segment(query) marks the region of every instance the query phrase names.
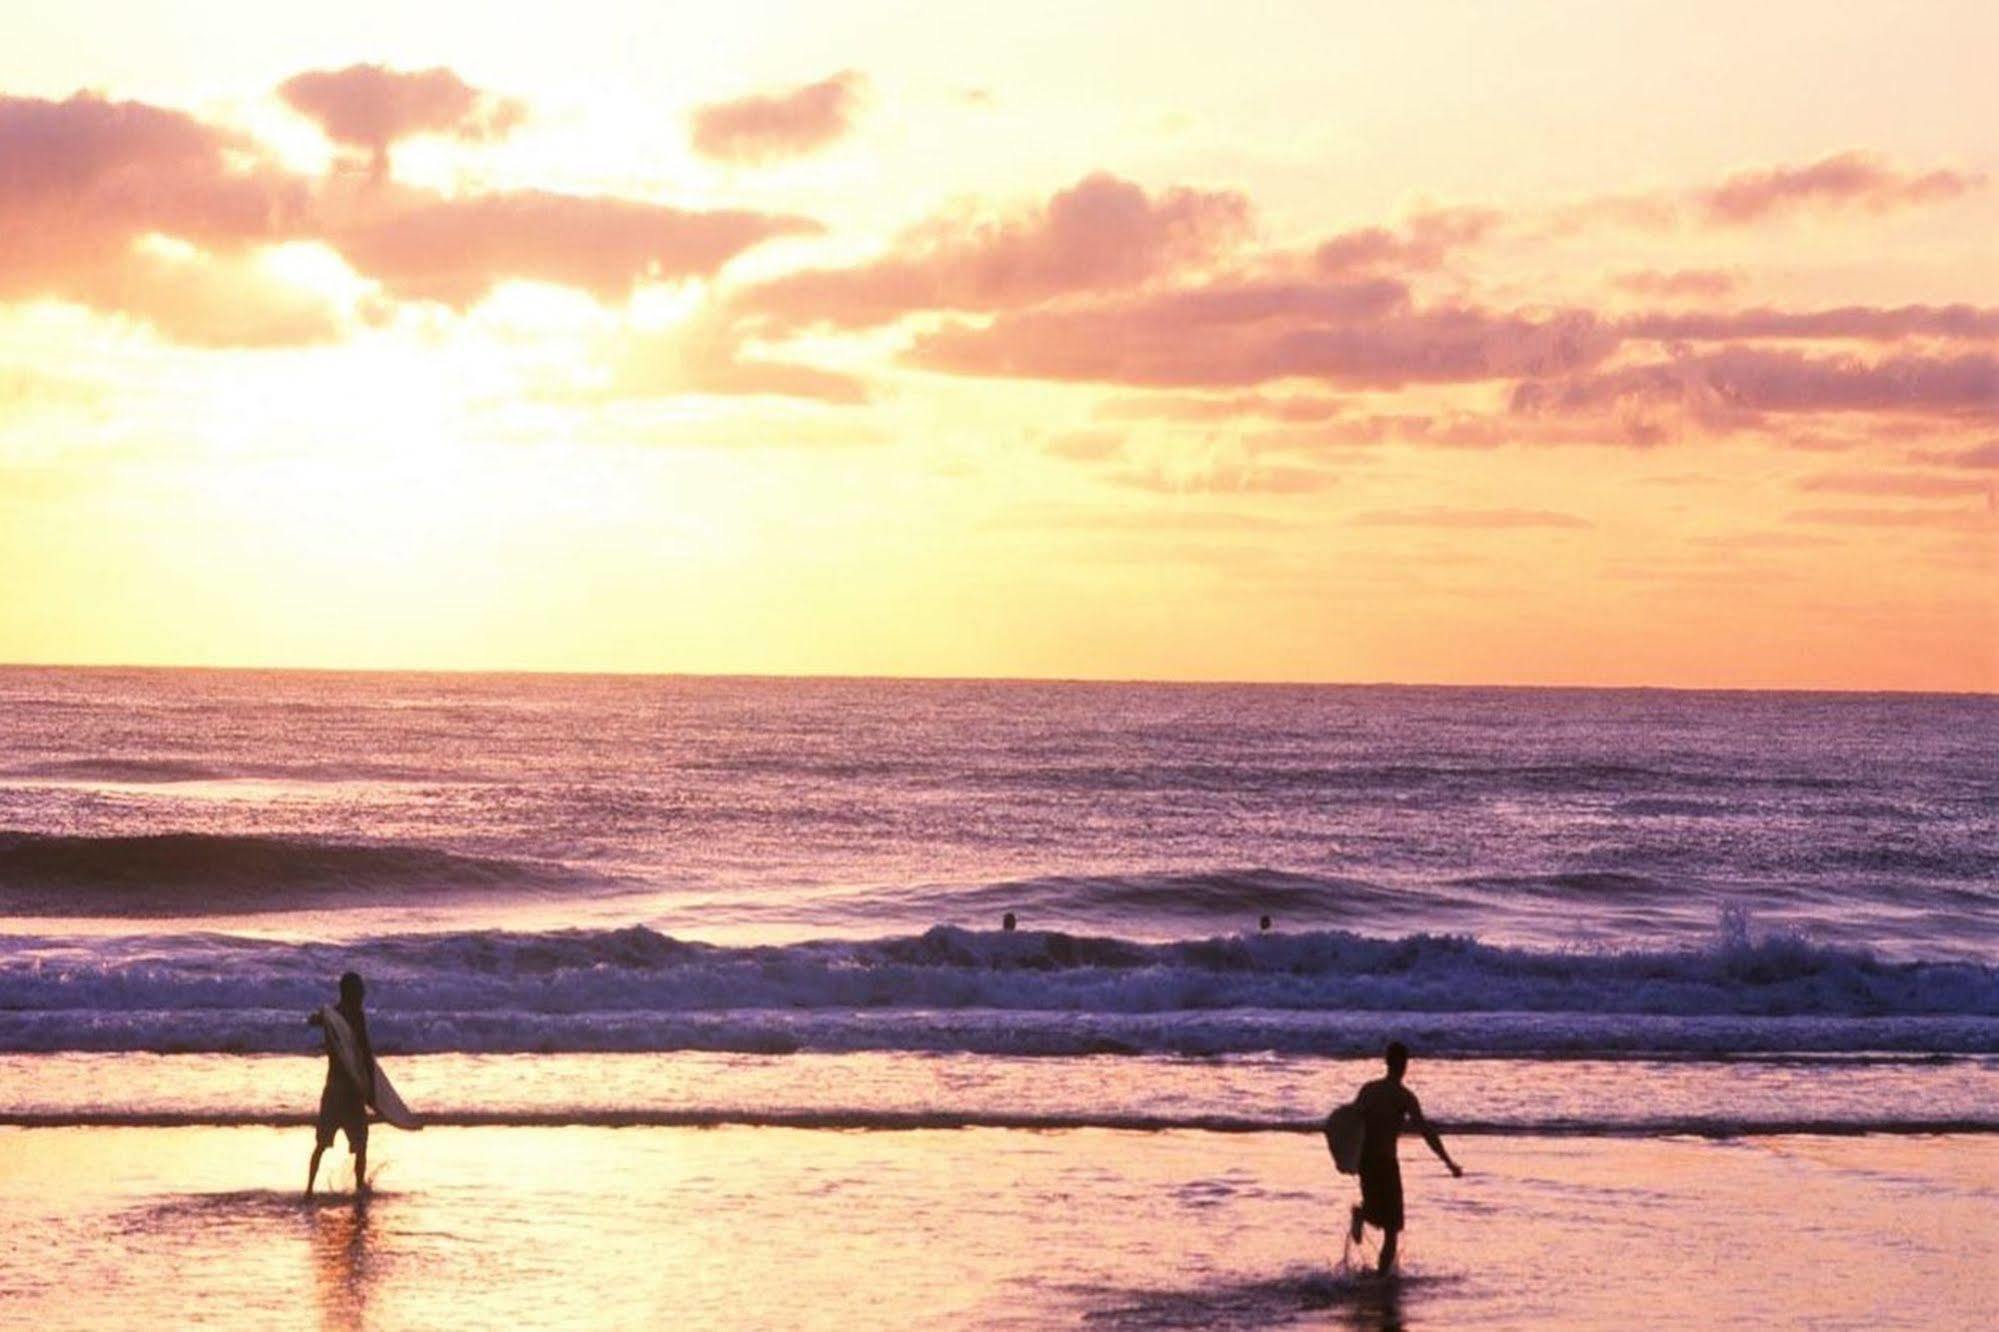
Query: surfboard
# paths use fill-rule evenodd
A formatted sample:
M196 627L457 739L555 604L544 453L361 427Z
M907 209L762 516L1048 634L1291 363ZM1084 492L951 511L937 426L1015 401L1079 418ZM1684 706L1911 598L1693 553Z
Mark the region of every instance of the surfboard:
M1350 1103L1334 1109L1326 1118L1323 1129L1329 1150L1337 1170L1344 1174L1357 1174L1364 1137L1365 1123L1356 1104Z
M365 1092L368 1082L363 1070L362 1058L357 1039L336 1006L328 1005L319 1010L326 1048L355 1086ZM402 1100L377 1061L373 1061L374 1091L373 1107L382 1120L397 1128L412 1131L421 1130L421 1122Z

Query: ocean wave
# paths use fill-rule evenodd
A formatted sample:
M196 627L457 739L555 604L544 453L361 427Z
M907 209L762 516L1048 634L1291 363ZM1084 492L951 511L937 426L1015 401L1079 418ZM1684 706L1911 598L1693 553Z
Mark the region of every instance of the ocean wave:
M745 948L682 941L646 928L393 936L343 945L204 936L76 941L24 940L0 959L0 1050L288 1051L299 1043L296 1016L323 1001L332 976L353 968L368 976L377 1031L410 1051L923 1050L993 1053L1363 1053L1400 1034L1437 1053L1900 1051L1938 1053L1999 1051L1999 968L1970 962L1899 962L1781 935L1752 940L1739 924L1709 947L1674 951L1530 951L1437 934L1385 939L1346 932L1216 937L1160 943L1046 931L983 932L940 926L918 935Z
M1349 919L1408 905L1407 892L1360 878L1326 874L1307 874L1260 867L1241 867L1207 871L1092 875L1048 875L980 884L921 887L897 894L905 909L993 916L1012 907L1034 907L1058 911L1083 907L1095 913L1191 918L1246 919L1267 912L1290 918Z
M327 904L329 899L390 897L413 891L551 889L591 878L565 865L468 855L407 844L346 842L300 837L183 832L122 836L88 836L0 830L0 914L170 916L300 908Z
M289 763L212 761L108 756L34 761L0 768L0 779L64 783L131 785L162 785L243 780L319 783L355 781L441 782L467 780L463 774L430 772L407 765L357 762L301 762Z
M169 759L100 758L39 761L14 765L0 770L0 778L132 784L165 784L216 780L226 775L221 769L197 762Z
M1794 1018L1564 1013L1403 1014L1383 1012L1186 1011L1141 1014L975 1009L753 1009L679 1013L635 1011L543 1014L530 1008L452 1011L374 1008L370 1029L384 1053L607 1054L692 1052L768 1055L889 1052L1037 1057L1278 1055L1353 1058L1377 1055L1388 1040L1405 1040L1432 1057L1495 1057L1540 1059L1701 1058L1866 1052L1930 1055L1999 1055L1999 1021L1989 1017ZM0 1010L0 1053L286 1054L313 1048L298 1009Z

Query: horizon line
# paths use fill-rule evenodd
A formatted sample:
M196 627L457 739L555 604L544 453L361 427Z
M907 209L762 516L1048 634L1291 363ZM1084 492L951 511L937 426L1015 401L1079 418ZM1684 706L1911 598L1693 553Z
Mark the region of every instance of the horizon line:
M0 661L0 671L181 672L367 676L482 676L566 679L649 679L770 681L883 682L918 684L991 684L1298 689L1387 689L1685 693L1792 694L1999 699L1999 686L1989 689L1935 689L1806 685L1756 685L1489 681L1484 682L1372 679L1267 679L1061 675L977 675L827 671L706 671L602 668L261 665L208 663Z

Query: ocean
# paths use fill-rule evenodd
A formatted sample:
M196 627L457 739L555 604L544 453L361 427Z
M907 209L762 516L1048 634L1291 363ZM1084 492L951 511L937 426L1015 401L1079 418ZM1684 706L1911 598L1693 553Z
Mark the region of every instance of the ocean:
M368 976L381 1039L413 1052L906 1050L969 1054L1356 1054L1407 1027L1435 1054L1999 1053L1999 700L1983 697L739 679L520 677L12 669L0 674L0 1051L279 1052L300 1047L282 1014L311 1009L342 969Z
M1557 1250L1612 1193L1567 1195L1535 1171L1605 1171L1636 1191L1618 1226L1669 1203L1696 1219L1714 1196L1648 1194L1643 1160L1702 1161L1775 1227L1788 1189L1827 1199L1866 1189L1872 1221L1817 1252L1826 1263L1950 1264L1954 1241L1897 1231L1897 1198L1920 1186L1970 1218L1999 1216L1999 738L1999 698L1949 696L6 668L0 682L0 1127L0 1214L70 1236L36 1259L0 1260L0 1295L53 1320L75 1293L34 1284L49 1262L140 1271L225 1230L274 1262L312 1238L251 1161L305 1146L324 1060L304 1019L349 968L367 977L373 1039L406 1096L441 1134L380 1137L424 1189L377 1204L406 1219L423 1263L451 1262L441 1231L511 1205L490 1178L477 1205L449 1191L459 1144L512 1132L615 1169L617 1130L647 1131L650 1167L741 1132L738 1171L782 1171L801 1138L848 1156L845 1133L897 1134L919 1158L969 1132L1006 1172L1057 1171L1060 1206L1082 1208L1109 1171L1157 1205L1228 1216L1228 1249L1199 1280L1159 1289L1145 1258L1060 1254L1022 1319L1280 1323L1353 1303L1299 1263L1327 1249L1296 1229L1323 1214L1335 1257L1343 1203L1311 1130L1399 1038L1417 1052L1410 1079L1462 1158L1493 1162L1507 1206L1550 1206L1569 1229L1534 1233ZM1404 1318L1501 1327L1643 1306L1638 1266L1506 1304L1461 1252L1426 1251L1418 1204ZM205 1179L105 1183L98 1224L64 1230L29 1160L29 1134L118 1154L119 1134L176 1133ZM840 1195L887 1232L917 1213L950 1251L956 1194L887 1147ZM1862 1282L1840 1308L1862 1322L1947 1317L1991 1293L1976 1279L1899 1307ZM778 1322L863 1313L829 1270ZM1248 1175L1187 1195L1173 1163L1241 1156ZM525 1192L517 1205L632 1218L609 1183L585 1200ZM1478 1243L1481 1209L1440 1196L1431 1236ZM999 1323L1024 1295L991 1273L965 1318ZM679 1286L633 1314L722 1317ZM1740 1142L1784 1144L1782 1157L1712 1155ZM153 1306L77 1305L86 1324ZM1140 1225L1133 1256L1176 1242ZM1515 1235L1508 1251L1530 1272L1539 1252ZM530 1245L513 1277L540 1291ZM766 1253L730 1289L749 1299ZM1883 1151L1915 1172L1884 1184ZM868 1194L878 1166L902 1193ZM1845 1140L1895 1144L1840 1156Z

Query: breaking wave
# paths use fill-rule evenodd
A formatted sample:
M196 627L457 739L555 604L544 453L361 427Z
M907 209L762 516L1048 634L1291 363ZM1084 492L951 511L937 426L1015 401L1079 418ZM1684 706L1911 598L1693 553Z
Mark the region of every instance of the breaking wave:
M735 948L678 940L646 928L404 935L345 944L281 942L215 935L99 940L23 939L0 960L0 1050L290 1051L302 1047L298 1015L324 1001L332 977L349 968L368 976L378 1042L407 1052L928 1050L985 1053L1362 1053L1399 1034L1437 1055L1896 1051L1934 1053L1999 1053L1999 968L1972 962L1899 962L1784 935L1753 939L1737 920L1709 947L1671 951L1531 951L1430 933L1385 939L1341 931L1148 942L1041 931L983 932L940 926L916 936Z
M89 916L135 913L156 917L283 909L323 904L328 897L391 898L417 890L550 889L587 878L572 868L548 863L474 856L414 845L357 843L295 837L184 832L121 836L89 836L0 831L0 914Z

